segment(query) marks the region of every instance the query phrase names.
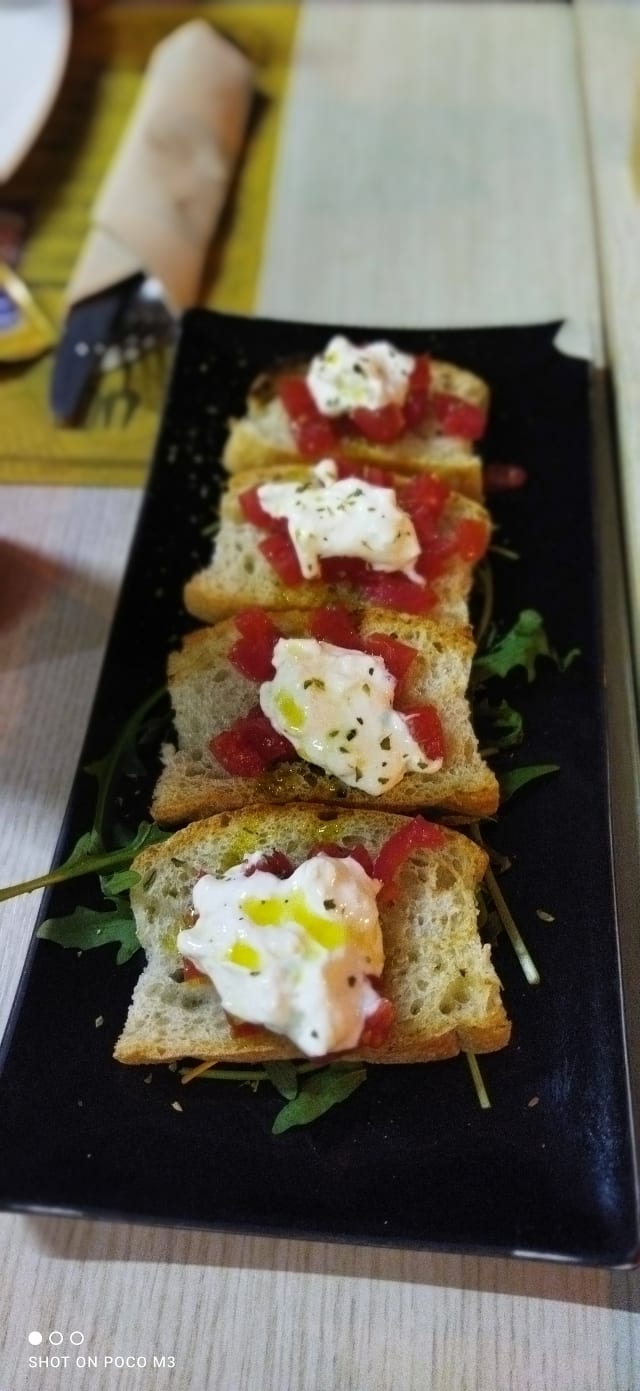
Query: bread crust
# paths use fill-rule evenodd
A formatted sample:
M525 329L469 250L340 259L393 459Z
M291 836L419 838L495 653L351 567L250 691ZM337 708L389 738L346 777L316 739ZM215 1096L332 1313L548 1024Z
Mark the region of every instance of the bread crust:
M175 1061L183 1057L245 1063L300 1056L290 1042L264 1029L246 1036L235 1036L210 984L184 985L172 979L180 961L174 941L189 910L192 886L200 872L219 873L255 850L282 849L298 864L321 842L363 843L374 857L392 833L407 822L405 817L377 811L331 811L324 807L292 805L221 814L181 830L164 843L145 850L132 865L140 879L130 892L138 931L149 962L137 986L127 1022L114 1052L120 1062L135 1064ZM485 872L487 857L477 845L455 831L444 829L442 847L412 853L397 876L395 902L379 906L386 961L380 990L394 1003L395 1021L383 1047L351 1050L339 1057L391 1064L442 1060L466 1049L484 1053L506 1046L511 1030L488 949L477 936L475 891ZM431 980L426 995L416 984L427 971Z
M179 651L170 655L168 666L169 689L174 707L178 746L164 749L165 766L155 789L151 812L161 825L174 825L254 803L319 802L407 811L428 807L473 820L496 812L500 794L495 776L481 758L472 725L466 693L474 647L473 639L461 629L444 628L425 619L409 619L386 610L366 609L359 615L361 633L383 633L415 647L418 654L402 684L406 704L434 704L441 716L447 749L442 770L432 773L407 773L395 787L375 799L300 760L278 765L257 778L228 775L208 750L209 740L249 711L258 701L258 685L235 670L227 656L238 635L232 619L190 634ZM270 614L283 636L304 636L308 631L308 614L298 609Z

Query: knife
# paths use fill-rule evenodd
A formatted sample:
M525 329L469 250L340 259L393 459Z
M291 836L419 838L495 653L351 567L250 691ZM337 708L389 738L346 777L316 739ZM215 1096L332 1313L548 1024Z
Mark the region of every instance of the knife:
M101 359L107 347L117 334L118 320L145 277L136 274L74 305L68 314L56 352L49 394L50 410L58 424L72 424L77 418L93 378L99 368Z

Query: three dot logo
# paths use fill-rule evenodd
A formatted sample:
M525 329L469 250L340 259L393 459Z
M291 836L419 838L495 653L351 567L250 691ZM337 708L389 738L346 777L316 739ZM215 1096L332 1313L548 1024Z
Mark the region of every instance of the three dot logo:
M52 1330L48 1335L48 1342L54 1346L60 1346L64 1341L64 1334L58 1330ZM31 1346L38 1346L42 1344L44 1335L39 1330L32 1330L28 1335L28 1341ZM72 1345L79 1346L84 1342L84 1334L78 1330L74 1330L69 1335L69 1340Z

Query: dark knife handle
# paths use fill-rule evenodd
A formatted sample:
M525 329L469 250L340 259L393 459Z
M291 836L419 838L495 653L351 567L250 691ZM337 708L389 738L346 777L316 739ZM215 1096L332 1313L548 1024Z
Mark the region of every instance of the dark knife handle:
M96 372L105 348L112 337L119 316L131 296L135 292L143 277L137 274L82 301L69 311L55 355L49 395L50 410L55 420L61 424L72 424L77 418L90 384Z

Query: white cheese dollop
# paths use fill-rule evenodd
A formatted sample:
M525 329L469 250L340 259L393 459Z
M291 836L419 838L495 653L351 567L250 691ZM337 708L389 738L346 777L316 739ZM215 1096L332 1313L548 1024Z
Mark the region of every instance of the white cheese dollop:
M358 408L377 410L391 403L402 405L406 399L409 381L415 365L415 357L400 351L387 341L376 341L357 348L345 336L337 335L331 339L324 351L313 358L306 376L307 385L319 411L326 416L335 417Z
M309 471L309 480L295 483L277 482L261 485L258 490L260 506L273 518L285 518L303 576L310 579L320 576L320 557L357 557L369 562L373 570L385 572L403 572L418 583L425 584L413 568L421 549L413 523L408 515L397 505L395 489L373 485L353 477L339 480L337 466L333 460L325 459Z
M204 874L192 890L197 921L178 935L178 950L211 979L228 1014L285 1035L304 1053L314 1057L357 1046L366 1019L375 1012L380 999L367 977L382 974L383 946L376 901L381 882L370 878L356 860L332 858L321 853L302 863L286 881L259 869L247 877L248 861L231 868L220 878Z
M442 759L429 759L411 734L406 720L393 707L396 682L380 658L312 639L280 639L276 642L273 657L275 676L260 686L260 706L273 726L291 741L299 756L341 779L346 784L378 797L396 785L408 771L433 772L442 767Z

